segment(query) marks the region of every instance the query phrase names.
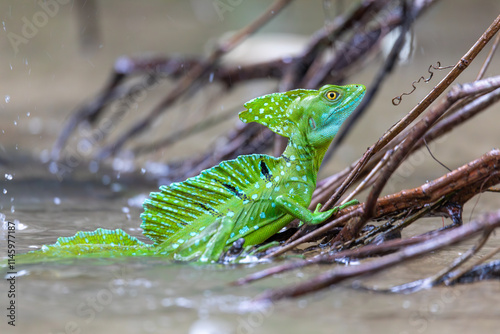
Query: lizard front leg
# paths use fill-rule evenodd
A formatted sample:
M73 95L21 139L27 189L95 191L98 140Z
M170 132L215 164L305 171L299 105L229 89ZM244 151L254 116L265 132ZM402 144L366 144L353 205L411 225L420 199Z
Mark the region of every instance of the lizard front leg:
M342 209L351 205L359 204L358 200L352 200L342 205L320 213L321 204L318 204L314 212L311 212L310 210L288 196L281 195L276 198L275 201L278 207L287 213L298 219L303 222L312 225L319 224L323 222L330 217L335 213Z

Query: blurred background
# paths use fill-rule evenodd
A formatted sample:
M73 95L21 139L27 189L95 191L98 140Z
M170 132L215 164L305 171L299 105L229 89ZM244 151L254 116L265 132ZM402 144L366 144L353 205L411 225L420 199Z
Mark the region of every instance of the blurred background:
M41 6L28 1L3 1L1 5L3 36L1 40L0 161L11 163L18 178L24 175L46 174L51 147L71 114L84 103L90 101L107 83L116 61L122 56L196 56L208 54L219 38L248 24L266 8L268 1L238 1L225 7L216 1L191 0L187 1L150 1L143 3L132 1L62 1L45 22L40 14ZM391 98L411 89L411 82L423 75L427 77L427 67L440 61L443 66L452 65L465 53L498 13L498 2L483 0L476 3L468 1L439 1L415 24L412 54L390 77L367 114L350 134L343 149L332 162L339 168L354 160L390 126L410 110L444 74L438 71L429 85L423 84L397 108L391 104ZM204 151L238 122L237 115L245 101L277 89L275 80L255 80L226 94L214 83L188 103L184 101L137 140L147 142L223 110L234 108L234 115L219 126L193 136L170 147L158 150L148 160L173 161ZM225 57L226 61L237 64L246 64L285 55L298 55L312 34L334 18L336 10L348 8L349 3L333 1L329 7L320 2L295 1L256 34ZM467 125L470 132L456 132L443 152L438 151L444 161L460 164L494 146L485 136L496 133L494 122L479 121ZM134 107L113 132L118 133L138 117L143 116L172 88L172 82L166 82L148 93L146 98ZM384 59L382 54L366 66L351 74L349 82L368 85ZM459 78L462 83L473 79L485 55L484 51L467 72ZM80 162L77 169L85 169L92 156L78 151ZM41 27L31 32L24 23L39 19ZM125 170L139 173L145 166L143 162ZM23 27L29 35L23 40Z

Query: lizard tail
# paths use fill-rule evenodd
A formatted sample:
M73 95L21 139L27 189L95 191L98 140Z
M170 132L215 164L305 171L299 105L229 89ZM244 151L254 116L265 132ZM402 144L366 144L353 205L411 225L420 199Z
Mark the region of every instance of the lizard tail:
M44 245L40 250L34 251L24 254L18 255L17 259L22 263L28 263L82 257L107 257L128 256L151 255L150 245L145 243L130 235L120 229L110 230L99 228L97 230L89 232L79 232L70 237L59 237L56 243L51 245Z

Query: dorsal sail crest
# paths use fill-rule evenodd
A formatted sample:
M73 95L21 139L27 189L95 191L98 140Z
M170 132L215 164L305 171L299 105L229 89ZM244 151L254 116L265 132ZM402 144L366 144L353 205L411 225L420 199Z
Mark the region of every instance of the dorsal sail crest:
M210 217L214 220L227 214L229 208L238 208L252 200L247 195L248 186L269 176L264 174L276 164L279 160L269 155L253 155L241 156L236 159L223 162L217 166L206 170L197 176L188 179L182 182L160 187L160 192L151 192L150 197L143 203L144 211L141 215L143 221L141 225L145 234L157 244L164 241L196 220ZM229 200L233 203L228 204Z

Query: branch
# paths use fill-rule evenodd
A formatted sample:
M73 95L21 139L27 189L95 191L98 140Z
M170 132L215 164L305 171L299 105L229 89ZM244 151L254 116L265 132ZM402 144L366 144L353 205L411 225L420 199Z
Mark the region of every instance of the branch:
M389 218L407 211L417 211L446 197L441 206L451 202L462 205L473 196L486 190L493 185L500 183L500 150L492 150L481 157L441 177L416 188L401 191L397 193L379 198L376 202L373 219L381 220ZM300 238L281 247L276 251L263 257L269 258L278 256L329 231L335 227L344 225L348 220L358 221L365 211L365 204L360 204L341 211L329 222ZM451 216L448 212L439 212L440 215ZM325 257L320 261L326 261Z
M486 214L476 220L452 230L443 232L440 236L406 248L402 250L384 257L355 266L339 267L326 273L319 275L315 278L305 283L290 287L279 289L269 290L256 297L254 301L276 301L285 298L297 297L307 293L310 293L332 285L337 284L347 279L363 275L372 274L384 269L389 268L408 260L414 259L425 254L457 243L468 239L480 233L500 227L500 210Z

